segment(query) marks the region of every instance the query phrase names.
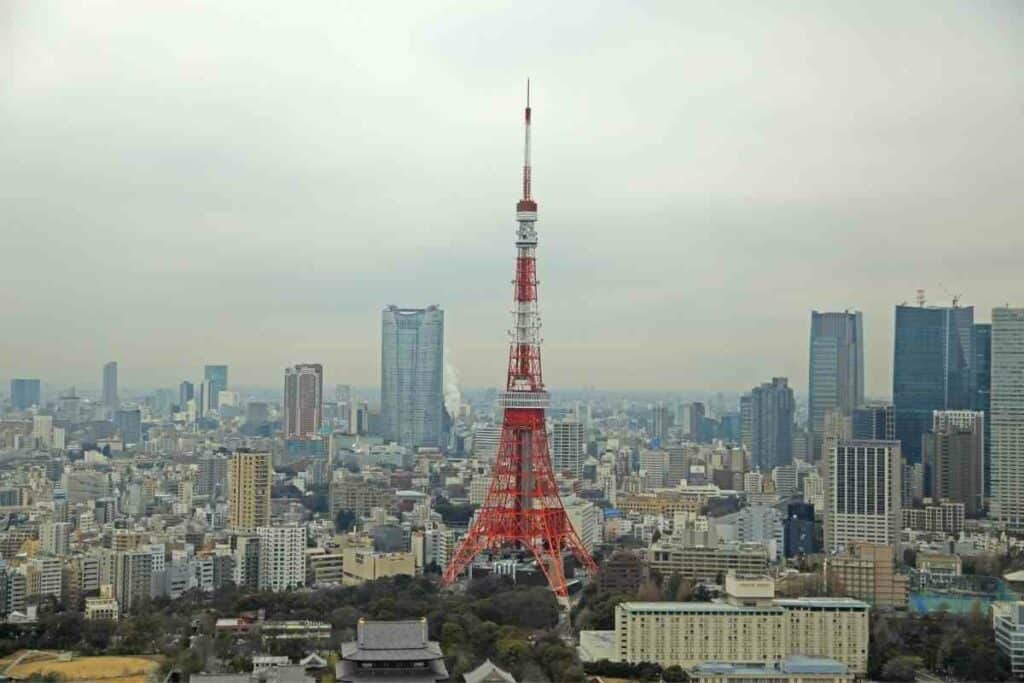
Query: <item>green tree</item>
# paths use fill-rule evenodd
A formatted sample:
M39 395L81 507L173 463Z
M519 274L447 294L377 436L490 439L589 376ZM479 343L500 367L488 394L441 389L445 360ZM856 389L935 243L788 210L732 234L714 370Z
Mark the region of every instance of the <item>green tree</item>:
M682 667L678 665L673 665L664 669L662 673L662 680L668 683L683 683L689 679Z
M885 681L897 681L912 682L916 680L917 676L917 670L923 667L923 662L920 657L908 656L898 656L888 661L882 669L881 679Z

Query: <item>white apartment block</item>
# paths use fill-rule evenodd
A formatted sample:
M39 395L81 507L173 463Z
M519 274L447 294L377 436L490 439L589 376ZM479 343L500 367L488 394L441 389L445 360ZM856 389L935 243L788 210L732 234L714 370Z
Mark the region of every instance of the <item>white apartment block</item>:
M301 587L305 584L306 572L305 562L306 530L302 527L260 527L255 531L259 542L259 568L258 583L261 590L281 591Z
M567 420L553 423L551 431L550 450L553 468L557 474L568 470L575 479L581 476L583 464L586 457L585 447L586 448L584 427L579 421Z
M571 496L566 498L563 502L567 516L578 536L586 549L591 552L601 543L603 535L603 514L602 510L590 502Z

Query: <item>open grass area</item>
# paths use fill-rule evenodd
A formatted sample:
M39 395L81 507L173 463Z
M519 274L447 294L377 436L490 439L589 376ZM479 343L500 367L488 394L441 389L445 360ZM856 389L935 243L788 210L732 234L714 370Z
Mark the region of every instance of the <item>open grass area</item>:
M145 683L150 673L158 668L159 660L155 658L124 656L101 656L77 658L71 661L58 661L54 652L48 656L33 654L6 671L8 675L18 678L26 678L34 674L43 675L54 673L59 674L65 681L102 681L106 683ZM6 658L6 663L15 662L17 655ZM0 662L0 671L5 666L5 662Z

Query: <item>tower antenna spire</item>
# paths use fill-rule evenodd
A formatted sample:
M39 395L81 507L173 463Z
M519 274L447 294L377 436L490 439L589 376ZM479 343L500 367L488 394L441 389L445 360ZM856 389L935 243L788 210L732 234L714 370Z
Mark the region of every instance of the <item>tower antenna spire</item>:
M525 133L523 180L523 200L527 201L531 199L531 173L530 144L531 113L530 98L530 81L528 77L526 92L526 106L524 115Z

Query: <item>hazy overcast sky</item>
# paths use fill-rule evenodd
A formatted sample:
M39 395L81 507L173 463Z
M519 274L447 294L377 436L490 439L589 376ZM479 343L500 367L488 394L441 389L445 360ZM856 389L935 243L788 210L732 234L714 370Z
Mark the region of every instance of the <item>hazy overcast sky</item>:
M381 308L441 304L450 356L466 386L490 386L503 380L510 307L515 203L519 190L524 80L534 81L534 154L546 379L549 387L680 390L740 390L779 374L805 392L810 310L864 310L869 395L889 394L893 307L923 287L934 302L956 292L986 320L991 306L1024 301L1024 2L576 2L102 1L2 0L0 18L0 377L37 376L55 385L98 386L102 362L119 360L122 386L172 385L199 376L203 362L229 363L232 382L278 386L286 364L322 361L329 382L378 383Z

